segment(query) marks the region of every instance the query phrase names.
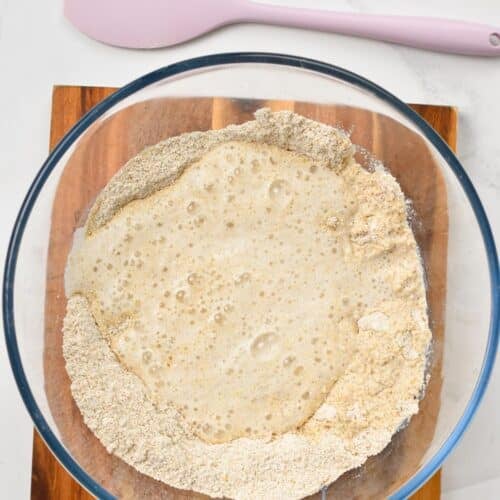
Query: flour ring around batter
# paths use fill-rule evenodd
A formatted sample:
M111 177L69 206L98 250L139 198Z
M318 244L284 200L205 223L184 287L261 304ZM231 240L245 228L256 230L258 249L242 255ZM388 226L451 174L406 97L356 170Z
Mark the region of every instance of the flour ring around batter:
M430 342L423 277L415 240L407 221L405 199L396 181L381 167L370 173L354 162L352 145L344 132L287 112L272 113L262 109L252 122L218 131L182 135L160 143L135 157L112 179L98 198L69 255L66 277L68 307L64 327L64 353L75 399L87 424L108 449L142 472L176 487L235 498L298 498L314 492L383 449L402 422L418 411L418 399L424 382L425 356Z

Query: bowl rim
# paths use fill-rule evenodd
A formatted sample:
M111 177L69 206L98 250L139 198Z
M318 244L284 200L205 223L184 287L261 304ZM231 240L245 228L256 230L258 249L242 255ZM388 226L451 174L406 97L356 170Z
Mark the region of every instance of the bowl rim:
M340 80L367 92L396 109L415 126L437 150L455 175L465 193L477 219L487 256L490 282L491 308L488 340L480 373L473 391L462 415L445 441L436 453L421 470L392 495L392 499L402 499L409 496L430 478L455 446L468 426L485 392L493 367L499 339L500 295L500 278L498 258L494 239L485 211L473 185L461 164L450 148L431 126L405 103L378 85L346 69L316 60L286 54L259 52L233 52L212 54L185 60L165 66L142 76L123 86L86 113L64 136L49 155L33 180L16 218L10 239L5 262L2 293L3 303L3 324L9 359L19 392L39 434L64 468L83 486L99 499L111 499L115 498L86 472L70 454L52 431L39 408L29 386L23 367L17 342L14 317L14 283L18 253L26 225L33 207L47 179L63 155L91 124L120 101L151 84L195 70L248 63L284 66L306 70Z

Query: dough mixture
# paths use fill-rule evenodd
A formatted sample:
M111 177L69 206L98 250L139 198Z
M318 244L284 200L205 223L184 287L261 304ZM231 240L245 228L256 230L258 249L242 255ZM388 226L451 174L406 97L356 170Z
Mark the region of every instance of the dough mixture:
M254 121L221 130L177 136L149 148L130 160L101 192L83 229L77 231L66 274L67 313L64 325L64 351L74 397L88 426L108 449L141 472L179 488L202 492L210 495L244 499L299 498L313 493L382 450L403 424L418 411L430 341L423 276L417 246L408 222L404 197L395 179L380 166L369 173L354 161L352 144L344 132L288 112L258 111Z

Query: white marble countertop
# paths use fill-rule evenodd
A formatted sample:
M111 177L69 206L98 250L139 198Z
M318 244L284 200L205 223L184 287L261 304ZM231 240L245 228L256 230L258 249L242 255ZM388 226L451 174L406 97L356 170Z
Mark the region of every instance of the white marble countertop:
M119 86L148 71L175 61L208 53L230 51L266 51L290 53L318 59L344 67L365 76L407 101L413 102L456 105L460 112L458 154L479 193L498 239L500 235L500 59L489 60L438 54L331 34L255 25L232 26L177 47L152 51L132 51L105 46L88 39L73 29L63 18L61 1L0 0L0 204L0 259L3 263L8 239L17 211L31 181L47 153L51 92L53 84L86 84ZM444 465L443 490L445 500L500 499L500 367L497 363L487 394L467 433ZM0 347L0 393L3 409L0 413L0 481L4 498L25 499L29 496L31 464L32 426L13 381L2 341ZM277 0L288 5L311 6L350 11L441 16L486 22L500 26L500 2L496 0L423 0L413 3L396 0L335 0Z

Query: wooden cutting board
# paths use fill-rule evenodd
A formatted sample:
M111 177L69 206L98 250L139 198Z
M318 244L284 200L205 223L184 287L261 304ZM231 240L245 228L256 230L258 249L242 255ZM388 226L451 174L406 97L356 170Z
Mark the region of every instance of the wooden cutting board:
M397 178L406 194L413 202L418 218L414 231L424 259L429 286L428 298L435 344L431 380L419 413L379 456L370 458L365 466L355 472L344 475L328 491L328 498L373 498L384 496L384 491L398 485L393 478L404 481L414 470L432 438L439 405L446 272L447 220L446 188L440 173L424 143L415 139L414 133L386 117L352 107L323 105L286 101L257 101L216 98L163 99L136 104L107 119L102 125L91 127L92 148L86 140L75 150L61 177L54 201L48 263L45 326L45 371L47 395L53 416L65 444L86 470L110 491L122 498L197 498L201 496L173 489L138 473L119 459L108 454L83 423L80 414L71 397L61 349L61 328L65 307L63 288L63 271L73 232L96 194L123 163L147 145L188 130L205 130L251 119L254 110L265 105L274 109L289 109L323 122L353 128L352 139L379 158ZM92 498L59 464L35 431L34 439L31 498L35 500L87 499ZM110 88L58 86L54 88L53 96L50 144L51 149L80 117L114 90ZM454 148L456 144L457 112L448 106L412 105L440 134ZM411 498L433 500L440 498L440 476L439 472Z

